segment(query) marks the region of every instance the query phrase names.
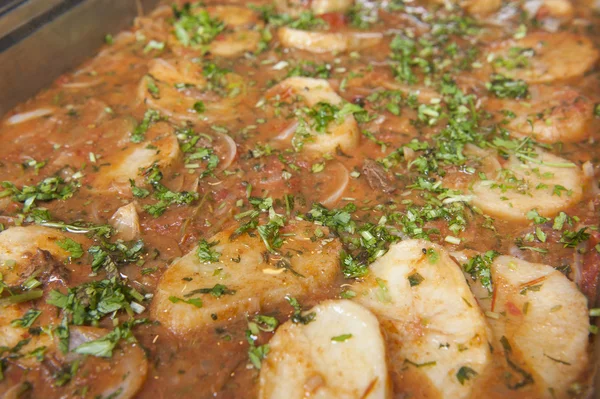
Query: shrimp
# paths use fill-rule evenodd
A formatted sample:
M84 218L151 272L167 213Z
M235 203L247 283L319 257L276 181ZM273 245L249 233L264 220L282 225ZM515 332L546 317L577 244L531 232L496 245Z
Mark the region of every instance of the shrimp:
M339 121L331 121L323 133L316 131L302 118L302 126L298 125L295 130L295 139L302 135L304 149L321 153L333 153L338 146L345 151L351 151L359 145L360 133L356 120L352 114L347 114ZM327 80L301 77L292 77L283 81L272 89L274 93L282 93L281 96L296 96L308 107L314 107L324 103L336 107L342 105L343 100L333 89Z
M132 398L145 382L148 365L143 350L138 346L128 344L117 350L111 359L90 358L71 352L64 354L58 349L58 338L45 333L32 335L29 329L21 327L12 321L23 318L29 310L40 310L39 320L49 325L59 325L61 321L56 315L55 309L50 309L44 298L51 287L64 284L71 271L70 253L60 245L62 241L71 240L81 245L89 246L90 242L85 236L65 233L45 227L36 226L12 227L0 233L0 272L4 283L10 286L21 285L28 279L33 278L40 282L41 299L6 306L0 305L0 346L10 348L20 347L18 352L31 355L35 349L44 348L45 356L65 365L76 360L80 361L79 373L73 376L70 386L87 386L90 393L104 397L119 392L119 398ZM97 339L105 335L108 331L93 327L78 326L69 328L69 349L74 349L82 343ZM16 359L20 366L33 370L43 367L33 356L23 356ZM102 375L100 379L88 379L93 375ZM102 383L89 383L96 380ZM0 394L4 390L0 385ZM26 344L19 346L20 341ZM9 387L5 393L11 392Z
M570 0L527 0L522 5L522 9L527 12L529 16L537 21L540 21L545 29L549 31L554 32L562 25L572 20L574 15L574 7Z
M321 15L321 14L337 12L343 13L348 11L352 6L355 0L313 0L307 3L305 0L275 0L274 2L277 9L280 13L284 13L297 18L302 12L309 11L316 15Z
M443 398L464 398L469 397L474 381L486 369L491 358L488 342L488 329L483 315L464 278L460 268L442 247L423 240L408 240L390 246L389 252L370 265L370 274L365 281L354 284L351 288L356 294L355 300L372 311L382 323L388 337L388 350L397 380L396 389L411 397L421 397L420 384L427 384L435 387ZM420 383L424 379L430 381Z
M495 363L500 370L495 370L496 374L503 374L505 378L493 378L489 381L481 380L483 385L496 381L504 381L513 389L518 386L523 393L532 392L544 398L560 398L571 397L567 392L571 384L580 380L587 367L588 361L588 350L589 320L586 298L570 280L554 268L546 265L531 263L509 256L497 257L490 268L494 292L492 301L483 302L482 306L491 315L488 319L493 331L494 356L498 358ZM499 387L496 391L500 392L503 388Z
M563 143L577 142L587 139L591 133L588 127L592 121L594 104L586 97L574 89L566 88L559 88L543 85L529 86L530 98L524 100L502 99L493 99L488 102L493 107L511 112L516 116L510 119L506 127L517 136L531 136L538 142L548 143L565 142Z
M355 51L374 46L378 44L383 38L383 34L378 32L314 32L284 27L278 29L278 37L283 46L294 48L312 53L320 54L327 53L340 53L350 51Z
M363 399L390 398L390 390L386 362L385 345L376 317L364 307L347 300L328 300L319 304L306 313L314 313L314 320L307 324L295 323L290 320L278 328L274 336L269 343L270 351L262 364L259 382L259 399L280 398L300 399L308 397L315 398Z
M488 215L506 220L523 222L527 221L527 213L534 208L542 215L546 217L551 217L581 200L585 181L580 168L569 161L541 150L537 150L534 155L519 159L518 155L511 155L503 165L490 152L479 149L477 157L483 159L478 171L466 185L452 188L459 189L465 189L473 195L472 203Z
M530 84L558 81L580 76L594 66L600 54L588 37L568 32L558 32L554 33L542 32L535 32L526 35L523 39L504 41L490 48L487 56L493 65L495 71L510 78L523 80Z
M241 98L245 93L245 85L242 77L233 73L225 73L223 77L217 81L209 83L203 75L203 69L198 65L188 61L167 61L163 59L157 59L152 61L147 75L143 77L138 87L138 101L172 118L183 121L217 121L229 119L235 116L230 111L241 103Z
M181 154L179 143L172 127L164 122L159 122L150 127L146 135L147 141L139 143L128 143L122 150L108 156L102 160L102 165L92 184L93 189L98 193L117 192L123 195L130 194L130 180L135 180L138 184L142 182L141 171L153 165L157 165L163 173L181 161Z
M219 26L220 33L207 43L188 43L190 39L182 39L177 33L184 36L189 34L184 32L187 28L184 26L176 26L175 32L169 39L170 46L178 53L184 53L186 48L199 49L206 51L216 56L229 58L233 58L247 52L252 52L257 50L261 39L261 34L257 29L262 27L262 23L258 15L248 8L235 6L211 6L207 7L199 6L192 6L190 15L202 17L202 12L212 19L212 23ZM197 27L192 27L190 32L192 36L195 34L194 29L201 29Z
M301 297L333 282L338 272L338 255L341 248L338 240L328 241L312 241L314 226L306 222L299 222L287 227L292 235L286 236L285 242L279 252L286 255L273 254L265 257L265 248L258 234L252 235L245 234L232 238L233 230L227 230L219 233L208 241L216 244L210 249L218 254L218 262L215 258L202 260L196 248L171 264L159 282L151 312L153 317L174 332L180 334L203 329L260 310L268 310L283 302L286 295ZM208 291L220 285L223 295L216 296L203 294L203 289Z

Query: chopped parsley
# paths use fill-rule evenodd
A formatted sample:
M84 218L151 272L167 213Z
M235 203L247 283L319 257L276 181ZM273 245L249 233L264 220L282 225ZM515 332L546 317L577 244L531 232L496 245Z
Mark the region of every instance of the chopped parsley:
M57 290L53 290L49 292L46 302L51 305L55 306L63 311L66 319L71 323L77 325L96 325L104 317L119 311L124 311L132 317L135 313L132 307L132 303L140 304L145 301L145 297L124 281L114 276L113 278L85 283L67 290L67 293L64 294Z
M457 373L456 376L457 379L462 386L465 382L478 375L476 371L471 368L467 366L462 366Z
M204 263L213 263L218 262L221 255L221 253L211 248L218 244L218 242L212 242L210 243L203 238L198 245L197 254L199 259Z
M152 196L158 201L152 204L142 206L151 216L160 217L168 208L170 206L175 204L180 205L187 205L198 199L198 193L185 191L179 192L174 192L170 190L164 185L161 182L163 175L158 166L155 164L144 171L145 180L153 189ZM145 191L136 191L139 194L145 194ZM135 190L135 183L133 183L133 190Z
M294 309L294 312L291 318L292 322L302 324L308 324L314 320L316 316L316 312L312 312L304 314L303 313L302 307L296 298L286 296L285 298L288 302Z
M202 300L200 298L196 298L184 299L174 296L169 296L169 301L175 304L178 303L185 303L193 306L197 308L202 308L203 304Z
M215 298L219 298L225 295L233 295L237 292L234 290L228 289L227 286L220 284L216 284L211 288L203 288L194 290L184 295L184 297L188 297L199 294L209 294Z
M563 243L565 248L576 248L580 244L585 241L589 239L590 234L586 232L587 228L588 227L584 227L576 231L571 231L567 230L563 231L560 242Z
M44 178L41 182L34 186L24 186L20 189L16 187L13 183L6 181L1 183L4 190L0 192L0 198L11 196L14 201L23 203L23 212L27 213L34 207L37 201L65 200L71 198L79 186L79 182L75 180L67 182L59 176Z
M31 327L37 318L41 315L42 311L35 309L30 309L19 319L12 320L10 324L14 327L27 328Z
M522 80L516 80L497 74L491 76L490 82L486 83L486 88L497 97L502 98L522 99L527 97L529 94L528 84Z
M77 242L69 238L67 238L60 240L56 241L56 243L59 247L68 252L71 259L78 259L82 257L84 253L82 246Z
M469 260L467 264L463 264L463 269L472 276L473 280L479 280L483 287L487 289L491 294L492 290L492 283L490 267L493 261L499 254L496 252L491 250L481 255L477 255Z
M193 5L186 3L180 8L173 4L173 13L175 17L173 24L175 36L183 46L196 48L204 46L211 43L219 34L225 30L225 24L220 20L216 18L212 18L209 14L207 10L198 5Z
M151 125L164 119L158 111L152 109L148 109L145 113L143 118L141 122L139 123L131 134L130 140L135 143L140 143L145 140L145 135ZM157 87L154 94L158 93L158 89ZM153 91L150 92L153 93Z
M342 335L332 337L331 340L335 342L343 342L348 340L352 338L354 336L351 334L340 334Z

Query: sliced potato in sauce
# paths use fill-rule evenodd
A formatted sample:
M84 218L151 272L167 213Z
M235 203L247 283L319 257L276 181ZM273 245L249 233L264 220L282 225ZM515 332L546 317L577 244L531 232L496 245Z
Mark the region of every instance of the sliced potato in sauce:
M295 29L287 27L283 27L278 30L278 35L279 39L284 46L294 48L312 53L320 54L329 53L337 53L349 51L355 51L374 46L378 44L383 38L383 34L376 32L314 32Z
M305 222L298 222L287 227L285 241L278 255L269 254L258 234L244 234L232 239L233 230L226 230L212 237L208 242L216 244L210 249L219 253L218 260L204 261L199 258L197 247L170 265L159 282L153 303L152 313L155 318L175 333L184 334L194 330L199 330L259 311L269 310L285 302L285 296L302 297L325 288L333 282L338 272L338 258L341 247L337 240L317 240L313 242L315 226ZM211 295L211 291L220 286L221 294Z
M547 398L561 398L572 397L568 392L572 385L584 378L588 362L588 349L589 321L586 298L570 280L554 268L546 265L531 263L509 256L501 256L495 259L491 267L493 290L493 301L481 301L485 311L490 311L488 319L493 331L494 363L495 372L490 380L482 379L481 391L502 391L518 389L525 395ZM492 390L488 384L495 384ZM497 377L504 374L504 379Z
M356 121L352 113L344 116L340 121L334 120L329 123L324 132L318 132L310 126L306 126L306 137L304 139L303 148L312 151L320 153L333 153L338 147L345 151L349 152L358 146L360 138L360 132ZM298 77L291 77L283 81L273 88L271 91L285 97L296 96L308 107L313 107L323 104L331 105L335 107L339 107L343 104L343 100L333 89L327 80L321 79ZM295 126L295 134L298 135L298 128Z
M593 120L593 103L578 91L567 87L559 89L553 86L543 85L529 86L530 97L521 100L507 99L493 99L489 101L489 105L502 111L511 111L515 117L508 117L506 127L514 134L520 136L532 136L536 141L551 144L559 142L568 143L581 141L589 138L591 133L590 126Z
M94 190L99 193L116 192L122 194L127 194L131 193L130 180L134 180L138 185L143 181L142 172L156 163L163 174L168 173L170 167L175 166L181 159L181 154L179 143L172 127L164 122L158 122L149 128L146 134L146 140L140 143L128 143L120 150L102 159L102 165L92 184Z
M529 83L543 83L563 80L580 76L592 68L600 54L588 37L564 31L555 33L543 32L533 32L520 39L515 40L511 39L500 43L491 47L489 53L484 56L495 64L494 70L499 73L514 79L521 79ZM523 54L526 60L520 60ZM503 58L506 62L497 62Z
M481 153L484 158L483 167L477 172L482 172L483 176L476 172L467 187L463 187L468 193L473 195L472 203L488 215L506 220L523 222L527 220L527 213L535 208L542 216L551 217L580 201L582 197L585 180L579 167L565 159L540 150L537 150L537 157L522 161L512 154L507 161L500 159L504 164L500 164L493 155L487 152Z
M395 379L395 392L412 397L426 397L430 394L439 395L443 398L468 398L474 382L487 368L491 358L488 342L488 328L483 315L465 280L460 268L450 257L442 247L423 240L408 240L392 245L387 253L371 265L370 272L365 281L354 284L351 289L356 293L355 300L368 308L377 316L386 332L388 351ZM422 391L422 384L428 385L435 393Z
M390 394L386 361L385 344L376 317L364 307L347 300L328 300L319 304L306 313L315 313L314 320L306 324L289 321L279 327L269 343L270 351L262 364L259 382L259 399L277 399L281 398L298 399L309 397L314 398L364 399L389 398Z

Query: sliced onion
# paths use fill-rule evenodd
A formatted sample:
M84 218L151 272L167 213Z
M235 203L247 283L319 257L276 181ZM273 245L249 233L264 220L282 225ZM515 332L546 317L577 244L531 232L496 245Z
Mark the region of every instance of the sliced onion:
M6 125L14 125L29 121L30 120L35 119L49 115L53 114L56 110L53 108L39 108L34 110L20 113L14 115L8 118L5 122Z
M285 141L289 140L293 136L296 131L298 126L298 122L296 121L289 125L282 131L276 136L275 135L274 140Z
M320 200L321 204L325 206L331 206L337 203L342 197L348 185L350 180L350 176L348 170L343 164L337 162L330 166L328 171L328 175L333 175L336 177L335 182L336 184L329 193L325 195L326 196ZM333 169L337 167L337 170Z
M62 84L62 87L68 89L82 89L96 86L104 82L103 81L102 79L95 79L85 82L74 82L66 83Z
M140 231L139 218L134 202L119 208L113 215L110 220L110 224L114 227L117 233L118 237L126 241L131 241L140 237Z
M582 166L583 173L585 177L589 179L594 177L595 173L593 164L589 161L586 161Z
M519 259L525 260L525 257L523 251L518 246L514 245L512 245L509 249L509 255Z
M416 157L416 152L412 149L408 147L404 146L406 147L403 147L403 152L404 156L407 161L411 161L415 159Z
M216 132L215 135L221 139L220 141L224 143L224 147L222 153L219 154L221 161L219 165L219 170L224 170L228 168L232 164L235 159L237 155L237 144L229 135Z
M546 31L551 32L553 33L558 31L562 22L559 19L555 18L547 18L543 20L543 25Z

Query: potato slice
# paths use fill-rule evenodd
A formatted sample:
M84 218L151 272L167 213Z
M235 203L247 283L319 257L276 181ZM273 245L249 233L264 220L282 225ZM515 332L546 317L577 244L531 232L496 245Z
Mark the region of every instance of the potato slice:
M203 122L209 122L228 120L236 116L230 111L240 104L246 92L246 87L243 77L234 73L225 73L219 84L223 86L218 90L229 91L237 90L238 94L234 96L229 96L224 93L209 89L209 85L203 74L202 65L184 60L172 60L156 59L150 62L148 74L141 79L137 93L138 102L144 104L150 108L158 110L161 114L180 121ZM236 47L225 41L219 41L218 46L223 46L229 51L234 51ZM249 37L243 36L235 46L243 45L243 41Z
M321 303L308 311L316 313L314 320L307 324L296 324L290 320L281 326L269 343L270 352L262 364L259 383L259 399L287 398L291 399L314 398L364 399L389 398L390 396L384 341L376 317L364 307L347 300L330 300Z
M233 230L224 231L214 236L209 242L219 243L210 249L219 253L219 260L205 263L200 259L196 248L170 265L160 280L153 303L152 316L176 333L183 334L193 330L198 330L262 310L269 310L284 302L287 295L300 298L330 284L339 272L338 258L341 247L337 240L310 240L314 235L314 226L306 222L299 222L285 228L291 236L287 236L279 255L270 255L258 234L244 234L234 239L230 239ZM216 296L198 291L213 288L218 284L225 287L222 295Z
M472 203L484 211L488 215L511 221L527 221L527 213L534 208L543 216L551 217L580 201L583 192L582 188L585 182L579 167L562 158L540 150L534 161L521 161L515 156L510 156L503 166L499 168L493 167L495 158L487 152L483 171L487 179L483 180L476 174L473 179L473 183L467 188L474 195Z
M474 381L485 371L491 358L488 342L487 326L483 315L465 280L460 268L449 256L443 248L423 240L407 240L391 246L388 252L371 265L368 277L365 281L354 284L352 289L356 294L356 301L370 309L380 320L388 338L388 349L396 378L396 391L411 397L430 397L421 391L423 384L433 387L442 398L469 398Z
M169 169L177 164L182 156L177 138L174 133L174 129L168 124L164 122L158 122L150 127L146 135L146 141L139 143L127 143L124 148L102 159L102 165L92 184L95 191L101 193L117 192L124 195L131 194L130 180L134 180L138 185L143 182L142 172L154 164L158 166L163 174L168 173Z
M308 136L303 145L304 149L321 153L333 153L338 146L345 151L350 151L358 146L360 138L360 132L356 120L352 114L347 114L341 122L335 121L331 122L324 133L320 133L307 126ZM301 77L292 77L283 81L271 90L277 93L282 93L287 96L294 95L299 97L307 107L313 107L320 103L324 103L336 106L342 106L343 100L333 89L327 80Z
M491 267L492 280L494 289L493 302L485 301L483 306L495 316L488 319L493 331L495 356L499 358L498 363L503 364L497 374L511 375L506 383L513 386L526 381L527 373L533 378L520 389L528 392L533 391L545 398L557 398L572 397L566 394L570 386L581 378L588 365L588 350L589 320L586 298L568 278L555 269L547 265L530 263L510 256L501 256L496 258ZM513 362L512 367L505 358ZM500 385L505 381L501 378Z
M284 13L294 17L299 16L302 12L311 11L314 15L319 15L327 13L332 13L336 12L343 13L347 12L352 6L354 4L354 0L313 0L307 3L305 0L274 0L275 5L280 13Z
M12 227L0 233L0 272L3 283L9 286L21 284L31 275L35 275L37 279L42 279L46 273L51 274L55 265L48 263L34 263L32 258L39 256L38 251L47 251L52 257L55 262L60 262L65 273L68 269L61 263L66 263L71 254L57 244L68 238L81 244L87 243L87 239L82 235L64 234L58 230L39 226L29 226L27 227ZM11 325L12 320L21 318L31 307L30 302L0 307L0 347L13 348L18 342L31 337L28 329ZM23 351L30 351L39 346L52 344L46 333L32 338L30 343L24 347ZM27 363L35 364L35 359L25 359ZM60 276L51 275L48 279L53 280ZM49 270L40 270L48 265ZM41 262L46 258L39 258Z
M139 344L121 342L115 349L111 358L101 358L93 356L86 356L70 352L66 356L58 353L55 356L71 362L77 359L81 361L80 369L71 384L76 386L87 387L88 394L92 397L114 397L122 399L133 398L143 385L147 377L148 365L148 360L144 351ZM71 352L82 344L99 339L106 335L110 331L100 328L80 326L70 327L69 348Z
M523 39L505 41L493 46L485 56L488 60L491 54L496 61L499 57L509 60L506 64L511 66L496 66L496 72L515 79L521 79L529 83L541 83L557 81L581 76L592 67L598 59L599 53L590 39L585 36L564 31L555 33L543 32L536 32L528 34ZM515 60L515 48L531 52L532 56L526 56L526 61ZM515 62L522 65L512 66Z

